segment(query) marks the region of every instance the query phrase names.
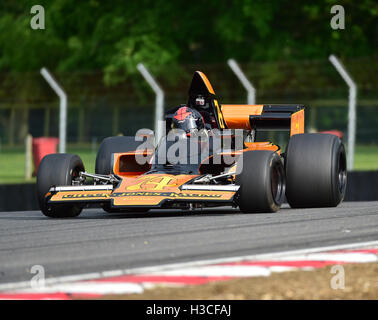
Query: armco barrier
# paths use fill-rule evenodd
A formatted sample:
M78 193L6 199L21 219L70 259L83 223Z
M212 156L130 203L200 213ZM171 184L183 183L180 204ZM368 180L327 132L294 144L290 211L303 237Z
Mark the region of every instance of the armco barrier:
M36 191L36 184L18 184L0 185L0 211L13 211L34 210L38 210L39 208L37 200Z
M36 184L12 184L10 185L0 185L0 211L10 211L33 210L39 210L36 195ZM378 171L357 171L348 173L348 180L345 201L378 201Z
M353 172L348 172L347 179L347 188L345 197L345 201L378 201L378 171L355 171Z

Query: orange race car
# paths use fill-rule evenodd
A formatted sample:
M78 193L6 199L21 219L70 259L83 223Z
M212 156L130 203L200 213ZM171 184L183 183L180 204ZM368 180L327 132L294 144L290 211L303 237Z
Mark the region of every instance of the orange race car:
M87 173L79 156L70 154L53 154L45 156L39 167L37 179L38 200L43 214L53 218L73 217L79 215L83 208L96 204L108 212L144 212L150 209L165 208L192 209L227 205L240 208L244 213L276 212L286 198L291 207L335 207L343 200L346 186L346 160L344 147L338 136L327 134L304 134L304 106L297 105L221 105L217 100L210 82L202 72L196 71L192 80L187 103L167 111L165 118L166 133L155 147L153 131L139 131L135 137L121 136L105 138L101 144L97 156L94 174ZM280 147L270 142L256 142L256 136L259 131L268 131L285 130L291 134L286 150L282 153Z

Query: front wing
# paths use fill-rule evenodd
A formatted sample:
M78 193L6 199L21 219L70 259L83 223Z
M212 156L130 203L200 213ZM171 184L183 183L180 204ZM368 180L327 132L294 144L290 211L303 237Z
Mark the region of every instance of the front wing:
M231 204L238 189L238 186L219 185L195 185L186 183L196 177L187 175L177 176L158 174L141 176L137 178L126 178L121 181L120 185L113 189L111 185L101 186L80 186L52 187L46 197L49 204L78 203L109 203L112 208L139 207L161 207L167 204L177 202L200 202L205 204L209 202L223 204Z

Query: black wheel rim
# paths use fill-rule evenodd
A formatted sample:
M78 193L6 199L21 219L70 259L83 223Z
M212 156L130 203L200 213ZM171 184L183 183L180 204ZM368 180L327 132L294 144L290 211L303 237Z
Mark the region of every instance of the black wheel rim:
M272 169L271 180L271 188L272 196L276 204L280 204L282 201L282 197L284 193L285 189L284 177L282 167L277 164L275 165L274 165Z
M340 194L344 194L346 185L347 173L346 164L346 160L345 153L341 152L340 152L338 164L338 189L340 193Z

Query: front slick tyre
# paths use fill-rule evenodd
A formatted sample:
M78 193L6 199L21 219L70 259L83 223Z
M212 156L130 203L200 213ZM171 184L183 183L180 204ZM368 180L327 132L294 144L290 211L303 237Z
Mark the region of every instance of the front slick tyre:
M238 204L241 211L245 213L269 213L278 211L284 199L285 189L285 180L284 169L280 157L277 153L270 151L256 150L258 151L245 151L238 160L237 165L237 171L243 170L236 176L236 184L240 186L238 193Z
M65 204L51 205L46 202L45 196L52 186L67 186L72 185L72 181L79 176L79 172L85 171L83 163L79 156L70 154L50 154L43 158L38 169L37 180L37 193L39 205L42 212L45 216L53 218L69 218L78 216L81 212L83 208L79 205L71 204Z

